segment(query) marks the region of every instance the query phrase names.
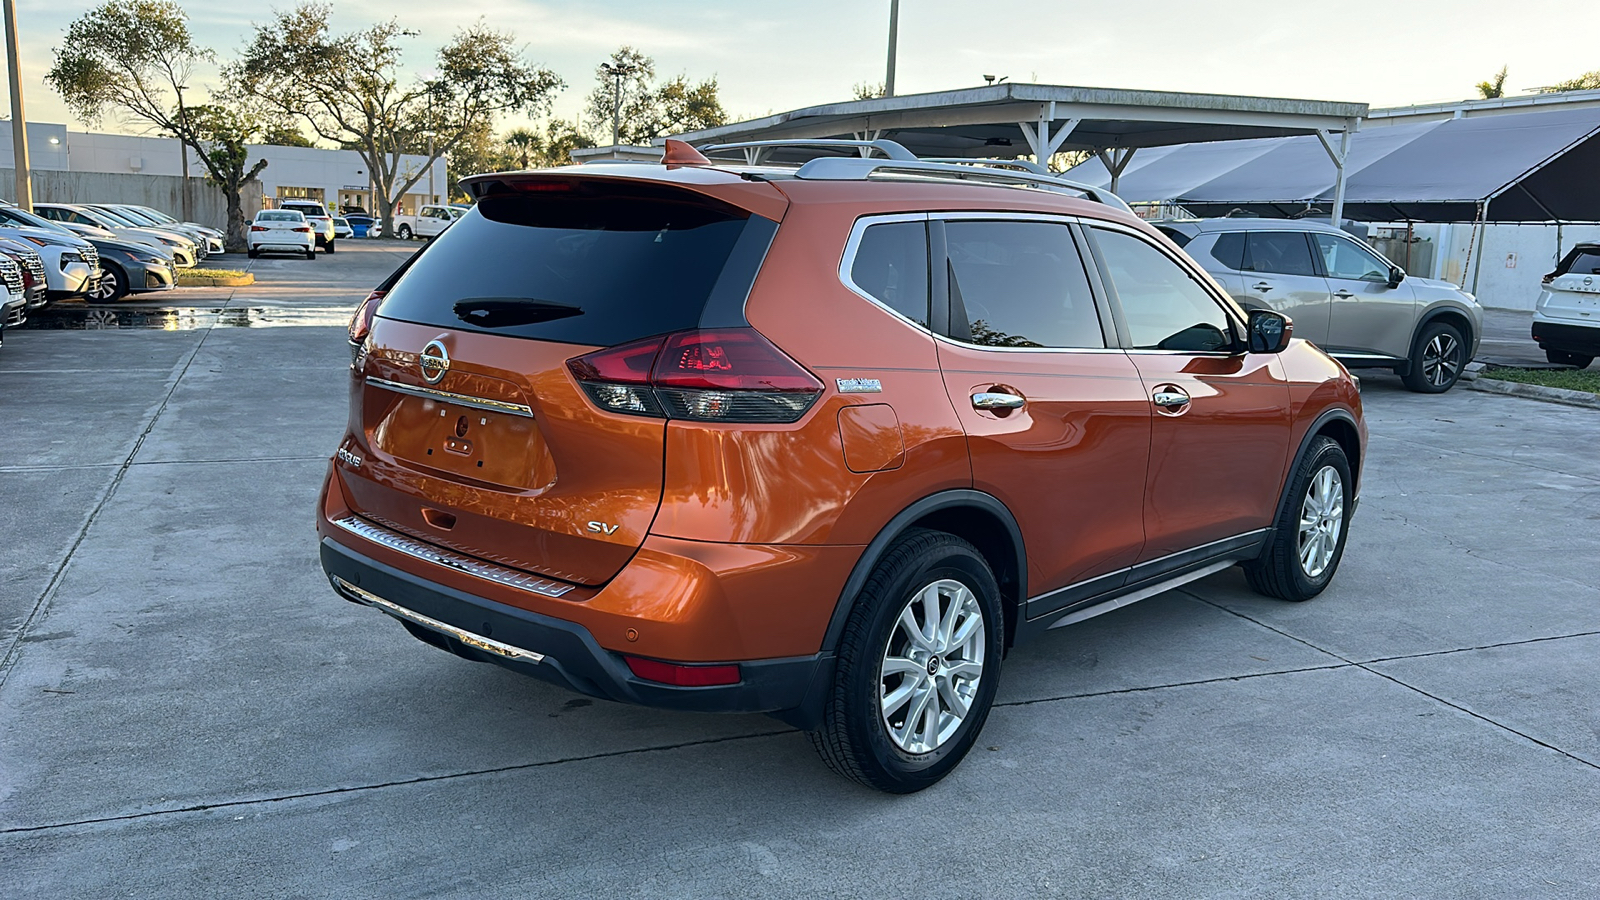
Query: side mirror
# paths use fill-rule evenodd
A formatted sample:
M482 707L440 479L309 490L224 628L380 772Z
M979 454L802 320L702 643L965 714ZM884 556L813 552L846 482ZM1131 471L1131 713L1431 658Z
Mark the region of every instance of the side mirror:
M1388 286L1392 288L1396 287L1406 278L1406 273L1398 266L1391 265L1389 272Z
M1293 328L1292 320L1280 313L1268 310L1250 310L1247 329L1248 333L1247 345L1250 352L1263 353L1278 353L1287 348L1291 340Z

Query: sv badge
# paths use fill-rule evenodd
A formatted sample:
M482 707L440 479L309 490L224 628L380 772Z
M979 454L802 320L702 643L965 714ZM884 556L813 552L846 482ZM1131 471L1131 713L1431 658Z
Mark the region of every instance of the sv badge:
M615 533L620 527L620 525L614 524L609 524L597 521L588 521L587 526L588 532L610 535Z

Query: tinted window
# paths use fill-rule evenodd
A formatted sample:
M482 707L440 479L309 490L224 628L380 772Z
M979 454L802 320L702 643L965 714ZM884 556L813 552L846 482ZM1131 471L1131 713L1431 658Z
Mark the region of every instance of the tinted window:
M1185 247L1193 238L1176 229L1164 226L1156 226L1157 230L1176 244L1180 248Z
M949 256L952 336L978 345L1012 347L1097 348L1106 346L1081 259L1069 227L1060 224L1029 222L955 221L945 224Z
M1327 269L1329 278L1355 278L1364 281L1389 281L1389 264L1378 258L1376 254L1352 240L1328 234L1315 234L1311 236L1317 243L1317 249L1322 251L1322 263Z
M1600 274L1600 249L1584 247L1572 250L1558 266L1554 274L1558 275L1571 273L1587 275Z
M1251 271L1289 275L1317 276L1305 234L1297 231L1253 231L1248 233L1247 243Z
M440 327L591 345L608 345L700 325L711 303L723 318L706 324L733 324L726 317L738 315L776 224L689 191L649 184L602 184L574 181L524 192L507 190L482 199L472 212L431 242L383 301L379 316Z
M1214 351L1230 349L1233 343L1229 321L1222 307L1183 268L1152 245L1129 234L1096 228L1095 235L1126 320L1134 348L1185 351Z
M905 317L927 327L929 298L928 259L925 223L921 222L874 224L864 229L850 273L851 279L858 288Z
M1219 235L1212 247L1210 252L1211 256L1230 270L1238 271L1244 269L1245 232L1227 232Z

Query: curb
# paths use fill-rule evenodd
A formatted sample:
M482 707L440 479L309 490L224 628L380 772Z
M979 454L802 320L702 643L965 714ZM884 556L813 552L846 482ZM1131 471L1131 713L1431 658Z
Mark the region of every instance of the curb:
M248 271L239 276L212 276L201 274L195 274L195 268L178 273L178 286L185 287L235 287L251 285L255 283L255 276Z
M1587 392L1570 390L1499 380L1481 374L1466 385L1470 389L1484 392L1521 397L1555 403L1592 409L1600 409L1600 395Z

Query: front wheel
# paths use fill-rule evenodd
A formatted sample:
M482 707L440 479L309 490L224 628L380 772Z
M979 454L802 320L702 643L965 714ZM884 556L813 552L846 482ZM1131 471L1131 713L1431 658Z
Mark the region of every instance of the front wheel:
M103 263L100 277L92 284L86 300L92 303L108 303L117 301L129 292L128 276L118 267L113 264Z
M412 230L408 225L403 224L398 227L396 233L399 238L407 241L411 240L413 235Z
M1411 354L1409 367L1402 381L1409 390L1426 393L1442 393L1454 386L1468 361L1465 341L1460 331L1453 325L1437 321L1427 325L1418 337Z
M996 692L1002 658L1004 621L998 585L987 562L969 542L945 533L918 529L907 534L885 554L860 592L841 636L832 692L825 704L820 729L809 734L814 747L830 769L862 784L891 793L912 793L937 783L965 757L981 731Z
M1592 356L1551 349L1546 349L1547 361L1552 364L1573 366L1579 369L1585 369L1595 360Z
M1349 461L1342 447L1334 440L1326 436L1318 437L1292 473L1288 489L1288 500L1279 515L1270 544L1259 558L1244 564L1244 570L1251 587L1259 593L1291 601L1306 601L1320 594L1330 582L1343 556L1353 504L1353 483Z

